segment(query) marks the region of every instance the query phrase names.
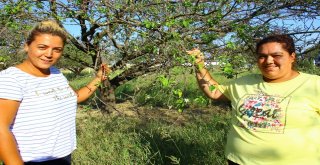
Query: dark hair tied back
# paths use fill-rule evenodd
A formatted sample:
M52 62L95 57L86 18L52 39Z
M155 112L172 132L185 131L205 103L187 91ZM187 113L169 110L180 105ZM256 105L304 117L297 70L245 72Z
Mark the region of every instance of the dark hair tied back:
M276 35L272 35L265 38L259 41L256 45L256 52L257 54L259 50L262 45L267 43L276 42L281 44L283 48L284 49L290 54L295 53L295 48L294 41L292 37L286 34L280 34Z

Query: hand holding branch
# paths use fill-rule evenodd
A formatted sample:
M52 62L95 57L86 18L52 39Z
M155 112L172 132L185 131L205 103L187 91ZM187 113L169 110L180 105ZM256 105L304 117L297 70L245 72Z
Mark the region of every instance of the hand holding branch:
M194 58L195 58L195 59L194 63L196 68L198 69L202 69L203 68L205 64L204 60L204 56L202 52L197 48L194 48L189 51L186 51L188 54Z
M106 80L107 79L109 74L111 73L111 69L109 68L107 64L101 64L101 66L98 71L96 75L96 77L100 79L102 81Z

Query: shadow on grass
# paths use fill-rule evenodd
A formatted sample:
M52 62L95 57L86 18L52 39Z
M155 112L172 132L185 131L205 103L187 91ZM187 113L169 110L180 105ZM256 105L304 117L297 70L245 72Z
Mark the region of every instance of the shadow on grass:
M147 108L145 113L140 114L144 116L127 117L129 116L104 116L100 113L88 112L78 114L77 133L79 145L75 153L73 163L88 162L92 164L150 164L164 165L175 164L208 164L221 165L226 164L224 153L224 148L226 140L226 134L229 127L229 113L221 110L226 107L222 107L216 106L204 111L203 109L194 109L187 113L176 113L168 111L151 109ZM180 123L176 120L181 118L184 118Z
M208 124L200 123L192 123L184 127L174 128L179 126L173 126L155 128L154 126L149 127L146 122L136 126L138 132L141 136L141 143L150 147L150 151L154 154L150 159L150 164L186 164L214 164L216 165L225 164L224 151L224 147L226 139L226 133L228 128L228 124L222 120L216 118Z

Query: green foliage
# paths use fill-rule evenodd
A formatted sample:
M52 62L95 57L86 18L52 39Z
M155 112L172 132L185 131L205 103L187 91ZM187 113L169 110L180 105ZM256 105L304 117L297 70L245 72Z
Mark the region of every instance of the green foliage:
M208 101L206 97L203 96L199 96L194 99L194 104L198 105L199 106L204 106L208 104Z
M306 50L307 53L305 54L297 54L296 57L296 62L294 65L295 68L299 71L301 71L307 73L313 74L320 75L320 65L316 66L314 62L315 62L315 60L319 59L320 55L319 54L320 50L320 46L319 45L315 47L312 47Z
M184 108L185 108L187 103L189 102L188 99L184 99L183 96L183 91L180 89L175 89L177 90L173 90L173 93L176 98L175 101L174 107L179 110L177 111L181 113L182 111L183 113Z
M189 95L186 85L187 76L177 78L167 71L171 68L183 65L188 61L185 51L197 47L202 50L209 60L219 60L222 74L229 78L234 78L243 72L252 68L252 54L255 41L263 36L272 32L280 32L300 34L299 38L308 40L309 31L316 30L308 27L318 27L316 26L301 26L301 28L291 28L286 25L274 24L284 19L303 20L299 22L311 22L318 19L307 15L316 12L317 2L308 1L303 4L293 1L274 1L270 2L260 1L196 1L163 1L159 0L153 1L111 1L107 3L103 1L88 1L78 0L76 1L34 1L30 2L24 1L6 1L0 2L0 6L5 10L0 10L0 22L3 27L10 27L8 23L12 23L12 35L19 31L14 28L22 29L32 21L49 17L58 20L61 24L77 26L80 30L75 36L69 35L69 41L73 44L68 51L68 44L64 56L61 60L62 68L68 68L78 74L85 67L93 67L100 62L99 55L105 57L115 71L112 75L112 86L116 87L129 79L133 79L143 75L165 75L165 77L154 79L150 82L152 86L146 91L137 90L133 89L132 93L137 94L135 99L142 104L160 105L167 107L187 107L191 104L183 102ZM172 92L176 90L182 90L181 98ZM10 43L22 45L23 40L15 40ZM123 71L127 64L135 66ZM191 103L200 95L189 98ZM169 96L165 103L160 100ZM4 39L17 37L3 37ZM120 92L122 99L124 94ZM11 52L10 56L15 54Z
M320 68L314 65L313 60L303 59L299 59L301 60L297 60L297 62L295 66L297 70L303 72L307 73L312 74L320 75Z
M182 27L187 28L189 28L192 22L193 22L192 19L185 19L181 21Z
M206 97L198 87L194 74L191 68L180 67L176 67L171 69L169 74L165 76L162 74L158 76L152 74L144 76L126 83L120 86L116 89L116 93L117 99L121 100L132 99L136 103L140 105L148 105L154 107L162 107L167 108L174 109L181 112L186 110L190 107L206 107L210 104L210 100ZM223 73L212 72L212 74L218 81L222 83L228 81L224 77ZM215 86L210 86L210 90L214 90Z
M144 19L143 24L147 29L152 29L156 27L157 23L152 21L146 20L145 21Z
M63 54L59 61L56 65L60 68L68 69L69 70L73 72L74 74L79 75L80 75L81 71L92 64L92 62L89 53L86 53L82 51L77 49L74 45L69 44L65 45L65 46Z
M236 73L235 72L232 65L233 64L227 63L225 64L224 64L223 68L223 72L226 76L228 78L233 78Z
M254 58L253 56L249 56L244 54L236 53L238 54L229 55L229 52L224 52L226 53L222 54L217 58L219 58L221 70L223 71L224 75L228 78L235 78L240 74L247 71L251 70L254 64L253 60ZM230 49L236 49L239 47L234 44L235 43L229 42L228 41L227 47Z
M165 88L169 87L170 83L168 78L165 77L165 75L162 75L158 76L158 79L163 87Z
M9 57L7 56L0 56L0 62L5 63L7 60L8 62Z

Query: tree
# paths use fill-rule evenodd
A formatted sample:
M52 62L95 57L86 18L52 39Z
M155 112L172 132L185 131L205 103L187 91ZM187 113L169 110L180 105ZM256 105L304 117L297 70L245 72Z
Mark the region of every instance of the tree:
M57 65L60 69L61 68L67 69L71 71L76 75L80 75L81 71L86 68L92 66L92 62L89 55L88 56L85 52L81 51L71 44L66 44L64 48L63 54Z
M0 4L0 70L10 66L14 65L20 62L24 59L24 55L21 51L21 47L28 30L31 26L34 18L35 20L37 16L32 14L34 13L30 13L33 5L27 2L22 0L16 1L1 1Z
M113 89L123 82L144 74L157 71L162 71L188 61L183 51L199 46L207 55L209 59L221 54L230 59L235 55L245 55L243 64L230 63L227 67L240 67L248 62L252 58L255 41L270 33L278 32L292 34L297 41L299 52L305 51L305 45L319 44L319 25L314 23L319 17L319 2L308 0L303 1L271 0L255 0L249 1L237 0L197 1L185 0L181 1L173 0L155 0L151 1L145 0L140 1L128 0L111 1L107 0L100 1L80 0L70 1L49 0L33 1L36 6L32 9L38 13L54 18L64 25L73 24L80 27L79 37L70 35L70 42L91 58L92 67L101 62L101 57L105 57L112 65L113 70L127 68L123 72L104 84L102 101L114 101L114 97L108 91L112 93ZM126 63L134 67L126 68ZM101 107L108 111L109 107Z

